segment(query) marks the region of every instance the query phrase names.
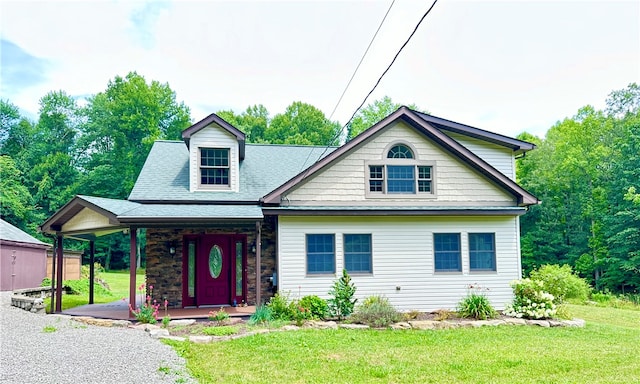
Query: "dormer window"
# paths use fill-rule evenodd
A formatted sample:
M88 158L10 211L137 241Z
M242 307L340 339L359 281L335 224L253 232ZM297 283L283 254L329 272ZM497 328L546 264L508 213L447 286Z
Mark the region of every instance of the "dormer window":
M433 166L419 161L413 149L407 145L403 144L393 144L384 154L383 161L368 165L368 195L372 196L383 195L397 195L433 194Z
M224 186L228 187L230 184L230 170L229 153L231 151L227 148L200 148L200 184L204 186Z

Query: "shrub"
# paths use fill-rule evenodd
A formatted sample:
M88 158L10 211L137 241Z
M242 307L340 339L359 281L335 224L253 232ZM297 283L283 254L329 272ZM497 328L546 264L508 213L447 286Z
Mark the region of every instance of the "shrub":
M567 299L573 299L582 302L586 301L592 289L587 282L573 273L569 265L558 266L560 265L544 265L530 273L531 280L537 280L543 282L543 289L554 296L556 304L564 302Z
M326 318L328 311L328 306L327 301L315 295L310 295L302 298L298 303L299 306L309 311L311 319L315 319L322 320Z
M556 308L553 295L543 291L543 283L539 281L528 279L525 279L512 281L510 285L513 289L514 295L513 303L507 306L504 312L506 315L520 318L541 319L553 317L556 313Z
M360 323L379 328L388 326L403 319L403 315L396 310L389 302L387 298L380 296L369 296L356 309L350 318L354 322Z
M250 317L248 323L251 325L263 325L268 323L273 320L271 309L267 305L262 305L257 307L255 312Z
M267 304L267 306L271 312L272 320L279 320L290 321L294 319L295 305L291 302L290 302L288 293L283 293L279 292L272 296Z
M221 308L217 311L210 311L208 315L208 319L212 321L215 321L220 323L225 321L229 319L230 315L223 309L225 308Z
M494 318L497 314L483 290L480 286L474 285L470 285L467 295L458 303L457 311L460 317L473 318L480 320L485 320L489 318Z
M329 310L332 315L337 317L340 319L347 317L353 313L354 307L357 300L353 298L356 290L355 286L351 281L351 279L345 268L343 270L342 277L337 280L329 291L329 294L332 298L328 300Z

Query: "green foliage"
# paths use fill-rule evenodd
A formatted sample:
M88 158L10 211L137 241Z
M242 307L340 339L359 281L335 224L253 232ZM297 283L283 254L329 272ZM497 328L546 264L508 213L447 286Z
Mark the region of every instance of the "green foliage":
M504 314L518 318L539 319L544 319L553 317L556 313L556 307L553 295L543 291L543 282L529 279L511 281L511 286L513 290L514 296L513 302L505 308Z
M328 301L330 315L338 317L340 319L346 318L353 313L354 307L357 300L353 298L356 291L355 283L351 282L351 278L345 269L343 268L342 275L333 285L329 292L331 297Z
M88 295L89 291L89 280L85 278L77 280L66 280L63 282L63 286L68 293L78 295ZM111 295L110 291L108 290L100 284L94 284L94 294L99 295Z
M208 319L212 321L221 322L227 321L230 317L230 315L223 309L225 308L220 308L219 310L215 311L210 311L208 315Z
M299 306L309 311L311 319L316 319L321 320L325 319L328 313L328 305L327 301L315 295L310 295L302 298L298 303Z
M471 285L467 294L458 304L457 309L459 316L466 318L472 318L480 320L484 320L496 317L497 313L491 304L483 289L479 286Z
M213 336L227 336L232 335L238 333L238 327L234 326L217 326L215 327L207 327L202 329L202 333L206 335Z
M266 305L262 305L257 307L254 313L250 317L248 323L251 325L265 325L274 320L271 309Z
M573 274L571 267L568 265L558 266L560 265L544 265L530 273L530 278L533 280L541 281L543 290L553 295L555 304L564 302L567 299L572 299L583 302L587 299L590 293L591 289L588 283L583 279Z
M271 297L267 305L271 312L272 319L277 320L290 321L294 319L295 305L290 301L288 293L278 292L272 297Z
M348 136L347 140L350 140L362 132L380 121L401 107L403 105L396 103L394 103L390 97L384 96L382 99L376 100L358 111L358 112L351 121L348 126ZM407 107L413 110L419 111L420 109L416 105L412 104ZM423 111L421 111L427 113L429 112Z
M387 327L394 323L401 321L403 319L403 315L396 310L384 296L371 296L364 299L362 303L356 308L355 312L351 315L350 320L356 323L362 323L377 328L382 328Z
M271 121L264 134L264 142L279 144L318 145L335 145L339 144L339 139L340 123L329 121L321 110L307 103L296 101L287 107L284 113L275 115Z

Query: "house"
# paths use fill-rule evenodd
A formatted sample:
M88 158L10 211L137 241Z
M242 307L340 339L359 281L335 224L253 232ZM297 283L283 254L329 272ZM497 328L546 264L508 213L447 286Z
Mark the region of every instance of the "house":
M46 253L50 245L39 240L7 222L0 219L0 291L11 291L19 289L39 287L41 284L46 272Z
M521 277L519 216L539 200L515 183L515 158L535 148L532 144L402 107L340 148L302 146L247 144L243 132L213 114L183 131L183 141L156 141L127 201L78 195L42 225L43 231L90 241L101 234L125 230L132 234L139 228L146 228L147 283L154 286L154 296L168 299L174 307L263 303L276 291L289 292L293 298L314 294L324 298L343 268L348 271L357 287L357 296L384 295L400 310L430 310L455 307L472 283L484 287L494 307L501 308L513 298L508 282ZM131 261L135 260L136 238L131 236ZM131 300L135 299L133 278Z

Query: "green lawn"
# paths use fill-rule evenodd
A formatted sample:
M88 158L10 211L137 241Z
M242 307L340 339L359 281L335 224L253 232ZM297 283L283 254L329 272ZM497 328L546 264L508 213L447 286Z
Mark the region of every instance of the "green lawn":
M576 316L588 320L586 328L544 328L529 326L509 326L432 331L324 330L311 330L269 333L223 342L208 344L169 342L187 361L187 367L200 382L255 383L586 383L638 383L640 373L640 330L639 311L579 306L570 306Z
M129 296L129 271L112 271L108 272L103 272L99 273L99 277L105 280L109 286L110 290L110 294L94 294L94 304L107 303L130 297ZM64 310L88 304L88 294L84 295L63 295L62 302L62 310ZM145 274L137 274L137 278L136 287L145 282ZM45 301L45 308L49 311L51 299L47 298Z

